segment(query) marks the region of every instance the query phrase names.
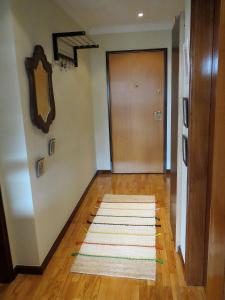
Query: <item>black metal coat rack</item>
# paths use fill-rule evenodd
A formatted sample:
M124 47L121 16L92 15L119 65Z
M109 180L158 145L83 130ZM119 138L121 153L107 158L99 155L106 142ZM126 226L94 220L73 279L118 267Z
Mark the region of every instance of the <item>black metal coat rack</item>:
M54 60L64 59L73 63L76 68L78 66L77 51L78 50L80 49L97 48L100 46L94 42L89 36L87 36L85 31L78 31L76 32L69 32L53 33L52 36L53 42Z

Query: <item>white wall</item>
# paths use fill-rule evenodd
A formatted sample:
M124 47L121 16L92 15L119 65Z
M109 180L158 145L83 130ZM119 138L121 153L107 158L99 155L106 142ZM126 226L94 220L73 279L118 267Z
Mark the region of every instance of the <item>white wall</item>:
M0 142L0 182L2 191L6 217L11 249L14 264L22 264L26 262L28 265L33 263L38 264L39 260L37 248L37 239L34 221L34 215L28 162L23 120L21 103L20 102L20 93L16 65L16 56L10 4L8 0L2 0L0 3L0 16L1 38L2 40L0 50Z
M51 127L49 134L45 134L31 124L29 112L29 103L28 82L24 64L25 57L32 56L34 45L41 44L44 48L48 59L51 63L53 55L51 34L55 32L80 30L75 23L51 0L12 0L12 18L10 22L11 34L11 40L5 52L9 50L13 60L6 56L10 63L7 67L9 74L4 82L6 94L4 102L10 101L5 108L6 118L11 114L10 119L3 121L5 127L0 136L8 143L5 152L5 156L1 156L1 162L6 166L3 174L4 200L7 204L12 202L15 206L20 203L20 214L16 211L8 210L7 224L12 216L19 220L10 227L15 234L11 239L11 243L14 253L14 264L35 265L40 265L48 252L94 174L96 170L94 136L92 110L89 56L88 50L80 50L78 57L79 67L62 73L57 65L53 66L53 84L56 106L56 118ZM22 177L25 182L19 187L21 176L17 178L18 184L11 185L6 181L10 166L13 177L21 166L26 174ZM37 180L35 173L35 160L44 155L46 159L46 173ZM56 152L52 157L48 157L47 150L48 141L50 137L56 137ZM13 146L13 151L9 167L6 163L6 152ZM26 220L26 212L29 208L30 221L33 225L30 230ZM22 193L23 202L18 198L18 194ZM4 116L1 109L0 120ZM30 246L34 238L34 247ZM20 243L18 239L24 236ZM13 78L16 83L11 84ZM6 194L9 189L11 194ZM25 202L29 202L29 206Z
M106 51L141 49L168 48L168 74L167 107L167 168L170 169L170 143L171 121L171 41L171 30L164 31L152 31L146 32L124 33L101 35L94 35L93 38L100 46L100 48L92 50L91 55L92 79L92 94L94 110L95 134L95 138L97 161L97 169L108 170L111 168L110 157L109 130L107 95L106 66Z
M183 122L183 90L184 82L183 78L184 72L184 55L183 50L185 38L185 18L184 13L180 13L180 24L179 47L179 85L178 108L178 135L177 158L177 196L176 219L176 242L177 250L181 243L181 224L180 226L181 221L182 191L182 170L183 166L182 149L182 144Z
M180 29L181 32L180 37L180 69L179 92L179 107L178 130L178 149L177 184L177 204L176 235L176 245L177 249L180 246L184 261L185 260L186 238L186 220L187 198L187 168L183 162L182 155L182 135L188 136L188 130L183 124L183 118L182 97L189 97L189 73L186 67L183 49L186 48L187 56L189 56L190 38L190 28L191 6L191 0L185 0L185 10L184 14L181 18Z

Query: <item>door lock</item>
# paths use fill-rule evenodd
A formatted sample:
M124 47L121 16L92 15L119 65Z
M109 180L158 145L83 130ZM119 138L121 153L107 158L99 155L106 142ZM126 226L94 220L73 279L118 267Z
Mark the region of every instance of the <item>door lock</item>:
M159 121L163 120L162 119L162 112L160 111L156 111L152 114L154 115L154 120Z

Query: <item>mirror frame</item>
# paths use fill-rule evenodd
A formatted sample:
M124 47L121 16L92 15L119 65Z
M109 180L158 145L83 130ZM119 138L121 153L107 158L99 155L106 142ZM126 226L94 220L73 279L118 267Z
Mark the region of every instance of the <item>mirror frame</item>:
M52 79L52 66L47 60L43 47L40 45L36 45L34 48L33 56L25 58L25 66L27 71L29 83L30 103L30 115L32 123L40 129L45 133L48 133L51 124L55 118L55 103L53 90ZM35 79L35 69L37 69L38 65L40 61L41 61L46 72L48 77L48 82L49 100L50 110L46 122L38 112Z

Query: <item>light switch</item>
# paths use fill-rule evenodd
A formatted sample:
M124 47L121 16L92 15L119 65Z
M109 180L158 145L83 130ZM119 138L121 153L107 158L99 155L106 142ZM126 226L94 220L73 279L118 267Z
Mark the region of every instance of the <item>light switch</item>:
M55 151L55 138L51 138L49 141L48 146L48 152L49 156L53 155Z
M36 161L36 176L39 177L43 175L44 171L44 162L45 158L44 157L39 159Z

